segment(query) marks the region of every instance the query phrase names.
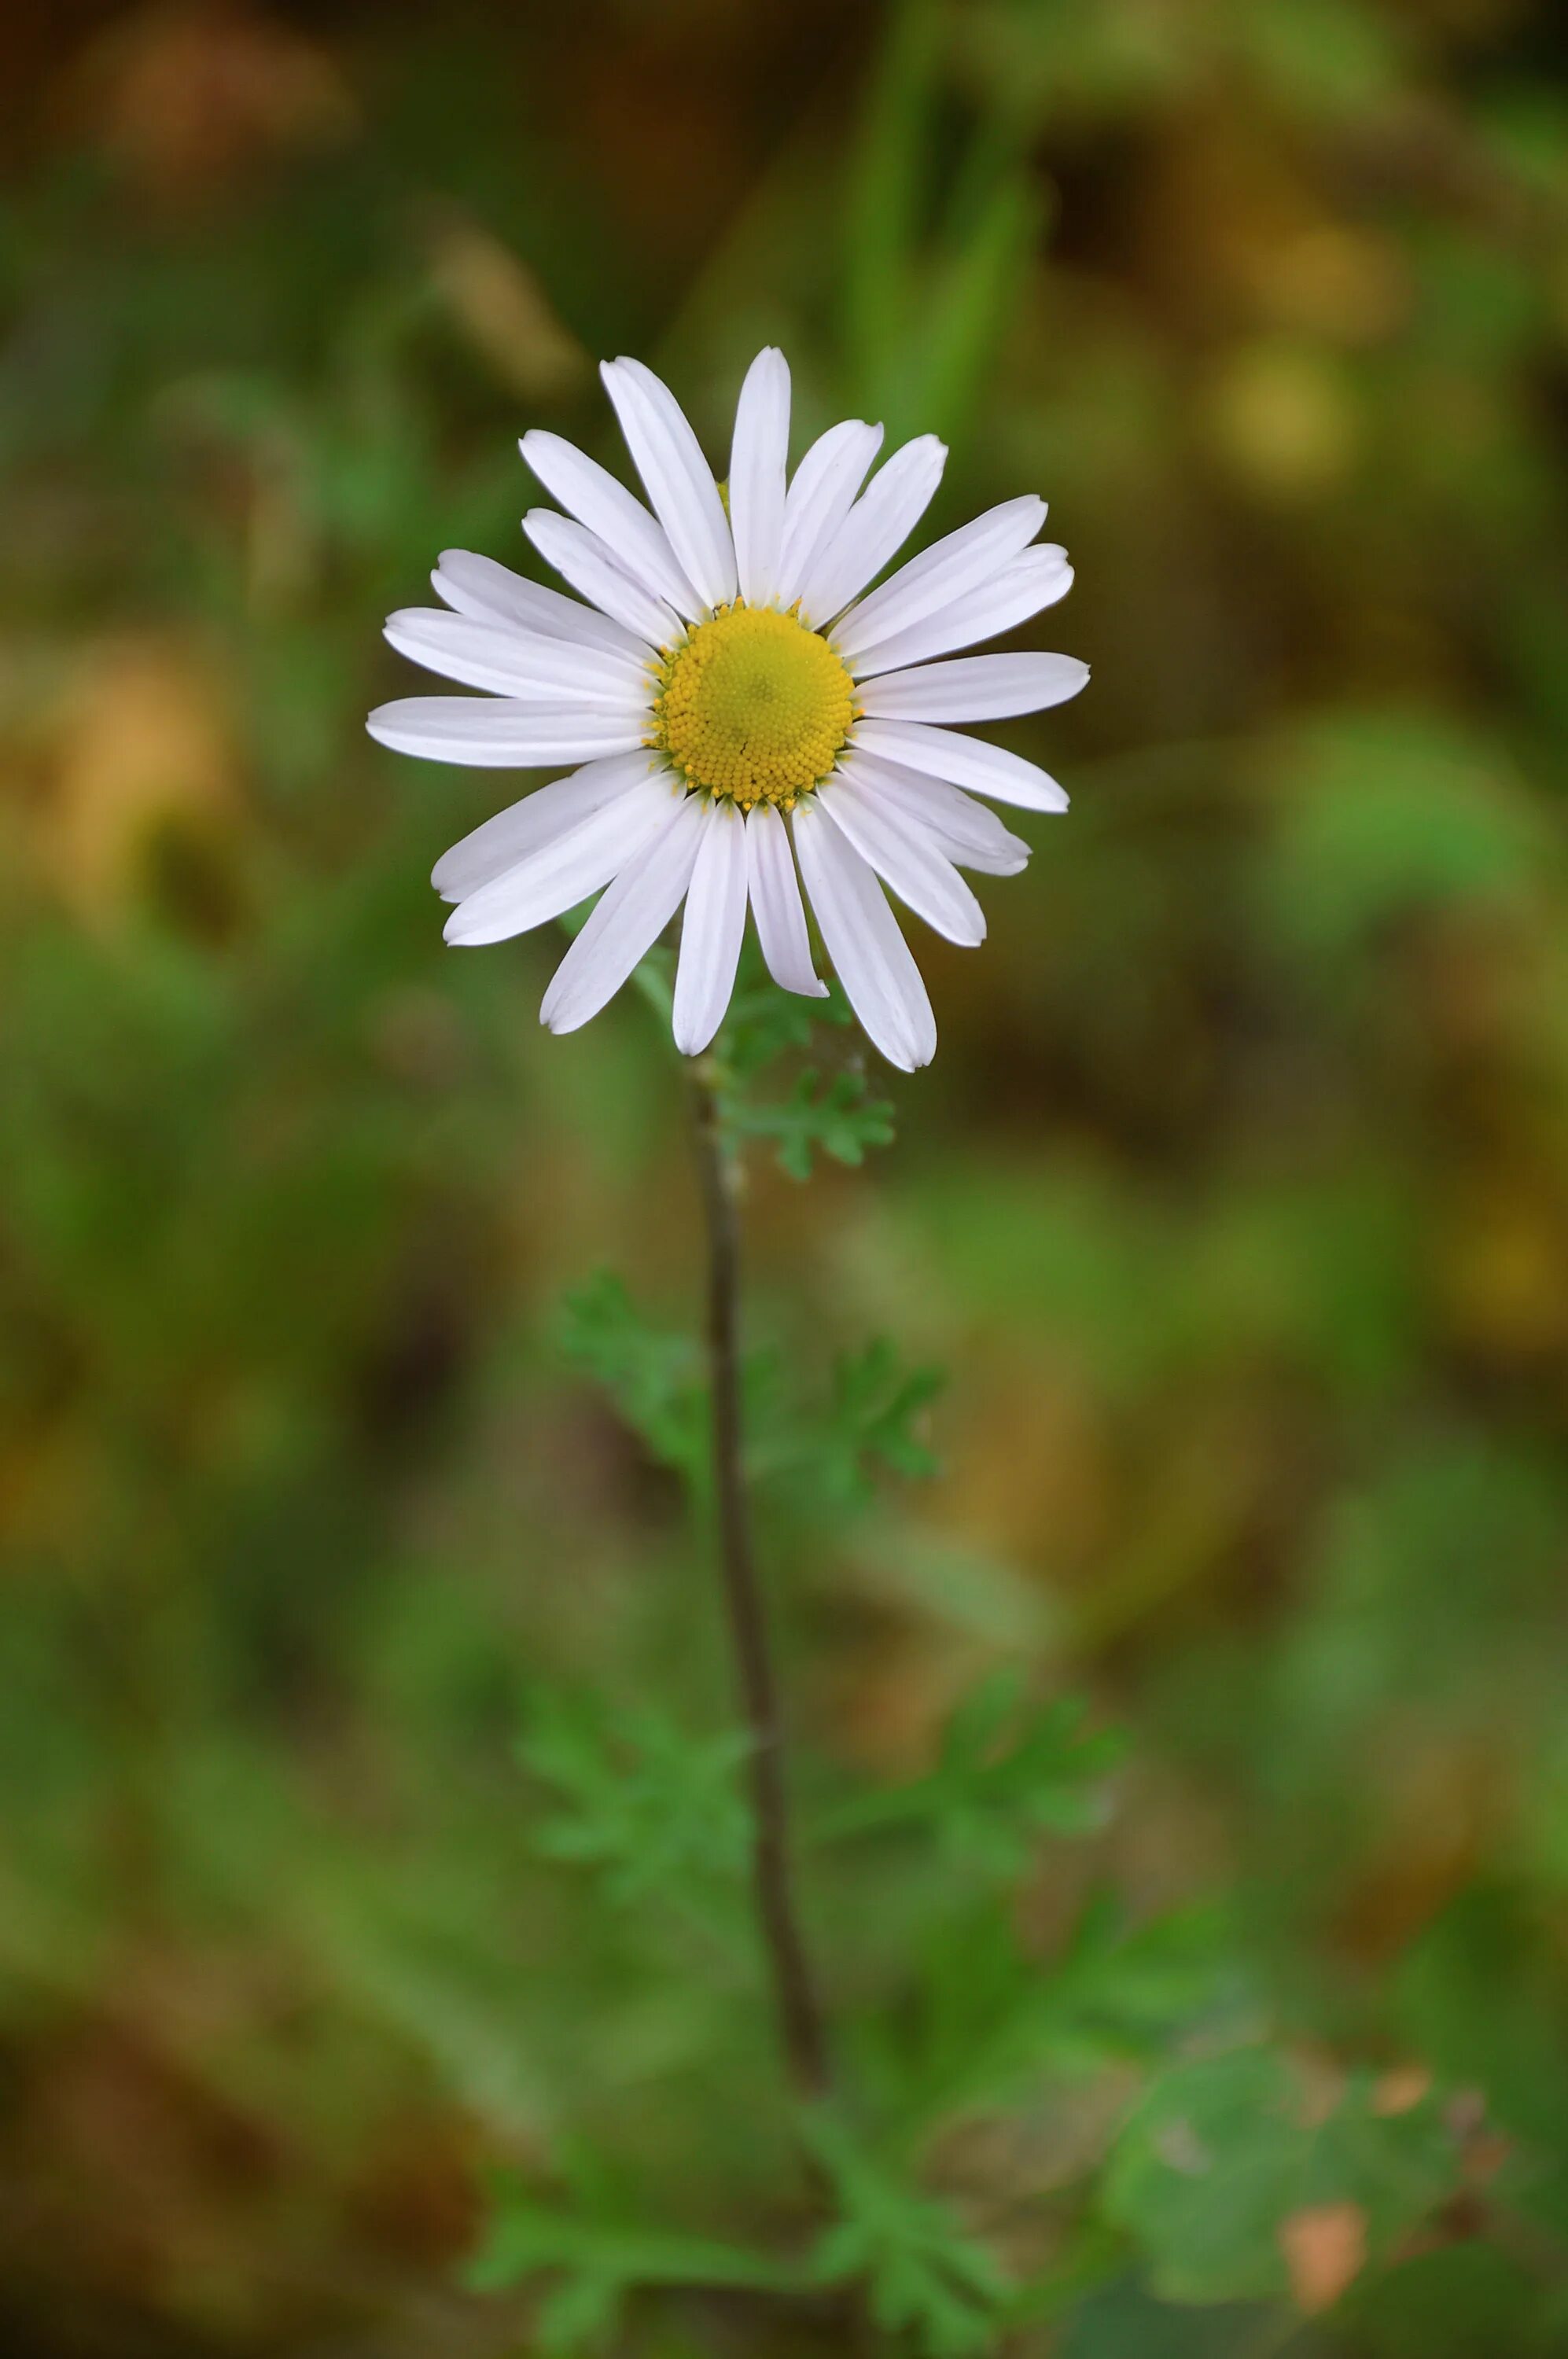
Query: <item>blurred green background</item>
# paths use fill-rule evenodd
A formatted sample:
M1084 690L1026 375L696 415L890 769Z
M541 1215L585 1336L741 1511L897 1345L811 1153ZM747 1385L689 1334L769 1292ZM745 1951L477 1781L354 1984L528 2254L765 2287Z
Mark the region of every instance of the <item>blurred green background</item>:
M517 517L534 497L514 439L543 423L621 465L593 364L641 353L674 384L718 456L743 364L762 342L792 361L797 446L843 413L886 419L891 436L934 428L953 446L931 530L1037 487L1079 586L1029 636L1088 658L1089 694L1014 733L1070 787L1025 878L985 889L992 933L978 954L920 940L942 1027L937 1062L890 1088L898 1147L856 1173L754 1166L754 1331L785 1372L881 1332L950 1371L929 1421L942 1476L824 1516L785 1485L762 1495L794 1721L819 1766L896 1778L920 1767L961 1696L990 1666L1082 1694L1130 1738L1105 1827L1046 1849L1018 1902L1048 1961L1084 1893L1108 1889L1136 1923L1191 1903L1293 2056L1377 2071L1389 2110L1432 2081L1464 2151L1464 2188L1421 2238L1359 2272L1356 2239L1320 2216L1290 2254L1290 2296L1181 2307L1134 2253L1083 2301L1020 2333L1019 2350L1138 2359L1504 2359L1568 2350L1568 20L1555 0L574 0L572 5L102 6L7 10L0 353L0 2345L8 2359L498 2359L530 2347L527 2304L483 2302L457 2288L494 2161L528 2170L566 2136L611 2137L697 2218L742 2210L783 2134L756 1978L707 1964L700 1947L652 1974L533 1841L536 1799L514 1755L520 1690L532 1679L723 1724L728 1712L709 1574L669 1476L626 1431L561 1346L561 1297L606 1264L675 1330L691 1321L701 1254L678 1092L646 1007L556 1041L534 1019L556 942L442 950L432 858L502 799L504 780L397 760L363 734L365 709L419 684L378 638L381 617L465 545L524 565ZM1018 2221L1099 2165L1138 2065L1094 2059L1008 2132L958 2142L944 2180L982 2219ZM839 2006L897 2009L897 1961L874 1952L875 1919L942 1912L946 1869L911 1896L817 1885L809 1913ZM625 2347L680 2354L821 2348L742 2310Z

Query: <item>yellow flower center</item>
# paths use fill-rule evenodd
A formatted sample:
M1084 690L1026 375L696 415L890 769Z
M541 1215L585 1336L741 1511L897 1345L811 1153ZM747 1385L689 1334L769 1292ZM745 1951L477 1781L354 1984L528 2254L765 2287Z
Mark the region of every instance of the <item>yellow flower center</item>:
M822 637L804 626L794 614L747 606L739 600L694 627L660 667L654 705L655 740L689 787L747 808L760 800L791 809L799 797L829 776L855 716L851 676Z

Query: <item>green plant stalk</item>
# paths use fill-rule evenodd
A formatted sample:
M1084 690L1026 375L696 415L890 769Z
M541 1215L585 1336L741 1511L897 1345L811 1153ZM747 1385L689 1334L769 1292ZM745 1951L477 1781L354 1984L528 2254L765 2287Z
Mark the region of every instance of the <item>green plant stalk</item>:
M719 1567L746 1732L753 1821L753 1880L758 1919L769 1966L781 2044L791 2081L802 2100L816 2101L828 2093L831 2078L824 2019L800 1926L792 1886L781 1716L762 1594L757 1571L745 1474L739 1328L740 1249L737 1163L724 1145L716 1091L699 1065L691 1079L696 1158L708 1247L707 1344L710 1379L713 1496Z

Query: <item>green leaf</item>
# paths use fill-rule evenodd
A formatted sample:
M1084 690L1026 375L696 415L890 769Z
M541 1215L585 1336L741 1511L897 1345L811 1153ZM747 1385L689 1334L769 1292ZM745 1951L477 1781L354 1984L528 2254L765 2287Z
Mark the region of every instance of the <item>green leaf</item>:
M825 1080L813 1069L800 1074L788 1099L755 1105L729 1095L722 1102L726 1130L732 1140L753 1138L773 1142L779 1165L789 1176L802 1183L811 1176L814 1154L823 1153L845 1166L860 1166L868 1148L891 1144L895 1136L890 1103L868 1094L863 1077L855 1072L843 1071Z
M532 1776L556 1794L561 1807L537 1827L533 1842L541 1855L583 1865L596 1872L608 1899L621 1906L663 1891L690 1898L694 1891L739 1879L748 1856L750 1820L735 1775L748 1748L744 1734L693 1737L654 1704L612 1717L597 1701L541 1688L534 1692L518 1753Z
M824 1000L809 1000L784 992L769 981L737 991L711 1060L716 1077L721 1125L726 1147L733 1154L752 1139L773 1144L780 1167L800 1182L811 1177L815 1157L823 1154L847 1166L859 1166L870 1147L891 1144L894 1135L891 1103L872 1093L857 1055L850 1066L825 1075L815 1064L798 1073L784 1099L758 1102L749 1087L779 1058L811 1048L818 1022L853 1028L854 1017L840 986L834 984Z
M863 2144L834 2116L823 2112L808 2118L804 2134L831 2183L839 2216L817 2243L813 2272L823 2284L864 2280L876 2322L889 2333L908 2333L929 2359L963 2359L963 2354L993 2349L999 2316L1011 2288L995 2256L964 2232L945 2206L931 2199Z
M1158 2055L1174 2034L1214 2014L1234 1987L1220 1925L1196 1911L1183 1911L1129 1929L1115 1903L1096 1897L1083 1910L1065 1948L1054 1958L1033 1957L1021 1946L1007 1914L995 1905L946 1915L923 1960L913 2006L900 2017L877 2017L862 2047L865 2064L888 2113L912 2136L964 2114L1015 2104L1049 2074L1080 2073Z
M1300 2196L1308 2136L1298 2116L1299 2091L1282 2057L1259 2048L1177 2067L1155 2081L1124 2131L1107 2170L1104 2201L1110 2218L1128 2230L1147 2251L1154 2288L1167 2299L1195 2302L1285 2293L1289 2282L1277 2230Z
M1490 2122L1519 2144L1518 2191L1532 2212L1556 2224L1568 2216L1568 2025L1564 2021L1556 1900L1544 1908L1537 1891L1500 1874L1480 1877L1428 1928L1401 1963L1395 1984L1401 2033L1443 2079L1484 2091Z
M730 1094L789 1050L809 1049L819 1018L841 1024L848 1019L848 1006L836 993L824 1002L809 1000L767 981L737 988L726 1015L719 1039L718 1059L724 1078L726 1109Z
M1131 1925L1117 1897L1101 1892L1091 1898L1080 1916L1066 1949L1052 1965L1040 2012L1040 2035L1050 2060L1062 2069L1089 2070L1152 2054L1176 2033L1214 2016L1232 2016L1247 1999L1245 1975L1234 1958L1235 1930L1219 1909L1194 1905Z
M896 1349L887 1339L877 1339L859 1352L840 1355L834 1362L830 1397L821 1404L799 1408L780 1381L781 1368L776 1355L756 1355L748 1364L750 1427L756 1440L747 1456L757 1477L788 1483L792 1510L807 1506L835 1514L867 1504L875 1494L879 1471L912 1479L931 1475L937 1464L920 1432L925 1411L946 1380L937 1368L902 1368Z
M501 2291L546 2274L555 2280L536 2321L539 2349L561 2359L601 2348L616 2333L629 2293L661 2287L724 2287L771 2291L796 2290L803 2281L800 2270L748 2248L624 2218L594 2169L580 2164L575 2174L575 2206L541 2201L519 2177L503 2174L492 2184L493 2207L484 2241L464 2273L475 2292Z
M1380 2252L1445 2202L1459 2184L1462 2158L1442 2103L1430 2095L1407 2109L1390 2113L1381 2106L1372 2075L1354 2075L1343 2101L1314 2133L1307 2168L1303 2200L1311 2205L1352 2201L1366 2214L1370 2247Z
M696 1488L705 1481L707 1462L706 1386L702 1349L693 1337L659 1331L643 1320L618 1277L605 1270L567 1297L560 1322L560 1341L567 1360L601 1385L656 1459L678 1472Z
M1070 1697L1034 1706L1024 1698L1022 1674L1011 1667L994 1673L955 1711L945 1734L938 1764L929 1774L899 1788L858 1797L833 1811L819 1831L828 1839L893 1827L928 1826L953 1864L1007 1879L1022 1871L1040 1832L1084 1833L1104 1822L1106 1806L1103 1779L1122 1755L1122 1740L1112 1732L1085 1733L1086 1704Z
M877 1466L909 1479L935 1474L938 1462L917 1430L917 1421L943 1386L943 1373L929 1366L902 1372L896 1347L886 1338L877 1338L858 1353L842 1354L835 1363L828 1430L822 1451L822 1472L827 1487L849 1504L869 1496Z
M1327 2119L1316 2120L1299 2076L1282 2053L1258 2046L1176 2065L1155 2080L1126 2125L1107 2168L1103 2198L1108 2218L1129 2232L1146 2254L1152 2288L1169 2300L1192 2303L1283 2294L1289 2282L1281 2234L1292 2214L1329 2204L1352 2204L1362 2213L1369 2249L1383 2249L1441 2205L1457 2183L1458 2160L1452 2138L1432 2100L1392 2117L1379 2112L1367 2084L1355 2082Z

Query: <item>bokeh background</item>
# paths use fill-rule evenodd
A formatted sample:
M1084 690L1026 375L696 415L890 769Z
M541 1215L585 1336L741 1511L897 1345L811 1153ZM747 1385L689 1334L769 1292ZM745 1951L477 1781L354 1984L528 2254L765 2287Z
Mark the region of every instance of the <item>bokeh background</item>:
M1048 1951L1083 1891L1103 1884L1134 1914L1214 1910L1285 2037L1468 2092L1475 2190L1364 2301L1295 2270L1296 2304L1245 2314L1156 2302L1133 2266L1020 2347L1079 2358L1293 2353L1505 2359L1568 2349L1568 19L1553 0L737 0L6 10L0 349L0 2344L15 2359L484 2359L529 2348L526 2308L460 2290L485 2170L604 2129L655 2158L700 2221L745 2137L692 2097L702 1968L667 1986L626 1972L531 1845L519 1685L539 1675L723 1720L710 1578L667 1475L562 1353L562 1294L609 1264L672 1330L690 1323L700 1245L678 1094L643 1006L554 1041L534 1021L555 944L443 951L433 856L493 805L496 780L395 760L363 734L365 710L414 686L377 628L455 543L525 566L517 436L530 422L615 462L593 363L637 353L670 376L718 454L746 361L782 342L796 372L797 443L843 413L953 445L932 529L1036 486L1080 583L1034 642L1088 658L1091 692L1012 736L1073 796L975 954L920 942L942 1028L919 1079L891 1077L893 1152L803 1188L755 1162L755 1329L787 1371L885 1332L948 1384L929 1419L942 1476L832 1519L769 1506L768 1561L806 1757L900 1776L927 1758L954 1701L991 1665L1083 1694L1130 1748L1107 1823L1043 1858L1032 1908ZM964 2166L1030 2201L1038 2141ZM650 2352L784 2347L755 2321ZM853 1939L816 1908L829 1983L855 1984ZM1487 2174L1528 2158L1530 2202L1489 2209Z

